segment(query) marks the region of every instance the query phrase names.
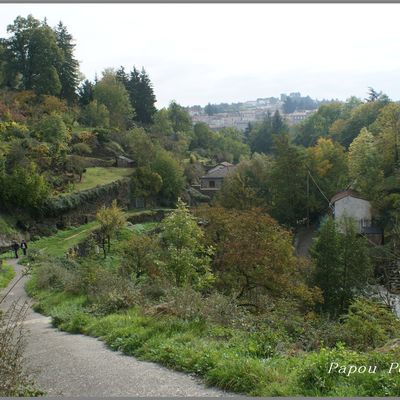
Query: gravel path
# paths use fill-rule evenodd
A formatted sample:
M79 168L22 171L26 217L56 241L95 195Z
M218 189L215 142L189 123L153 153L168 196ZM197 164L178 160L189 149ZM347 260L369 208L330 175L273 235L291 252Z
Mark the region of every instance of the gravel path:
M48 396L170 396L213 397L230 396L225 392L206 387L198 380L188 375L172 371L153 363L140 361L134 358L109 350L100 340L82 335L73 335L59 331L51 326L49 318L35 312L30 307L25 323L28 330L27 339L28 343L26 351L27 366L42 390L46 391ZM25 293L24 287L27 277L23 277L13 289L1 306L5 309L13 301L18 300L32 302ZM16 272L16 276L8 287L12 286L22 274L23 268L13 260L9 260Z

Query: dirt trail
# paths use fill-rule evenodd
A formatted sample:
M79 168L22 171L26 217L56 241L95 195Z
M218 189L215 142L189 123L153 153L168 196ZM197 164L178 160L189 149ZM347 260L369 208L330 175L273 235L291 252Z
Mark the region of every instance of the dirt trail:
M153 363L141 361L110 350L100 340L82 335L73 335L59 331L51 326L49 318L35 312L30 307L25 323L28 330L27 338L28 344L26 353L27 365L41 389L47 392L47 396L161 396L215 397L228 396L227 392L205 387L199 380L189 375L172 371ZM22 277L1 306L6 309L11 302L16 300L32 302L25 292L24 287L27 277ZM16 275L9 287L15 283L21 276L23 268L13 259L10 263L15 267Z

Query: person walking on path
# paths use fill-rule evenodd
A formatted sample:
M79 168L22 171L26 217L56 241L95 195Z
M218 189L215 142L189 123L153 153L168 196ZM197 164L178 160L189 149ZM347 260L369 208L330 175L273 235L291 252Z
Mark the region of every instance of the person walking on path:
M20 248L19 244L15 241L12 246L12 248L15 254L15 258L17 259L19 258L18 253L19 248Z
M25 239L23 239L20 246L22 248L24 256L28 255L27 254L27 249L28 247L26 242Z

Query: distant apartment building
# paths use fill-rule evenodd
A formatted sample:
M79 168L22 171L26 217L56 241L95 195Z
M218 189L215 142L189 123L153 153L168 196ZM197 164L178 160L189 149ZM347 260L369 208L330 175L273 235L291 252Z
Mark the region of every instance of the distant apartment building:
M288 124L290 125L294 125L302 121L316 111L317 110L306 110L304 111L297 111L290 114L285 114L284 117Z
M259 104L257 107L247 108L241 111L229 113L220 113L209 116L205 114L190 113L193 123L202 122L207 124L212 130L218 130L227 127L233 127L243 132L247 127L249 123L257 122L262 120L268 112L272 114L277 110L281 112L281 103L277 102L274 104L260 104L261 102L257 100L257 101L251 103Z

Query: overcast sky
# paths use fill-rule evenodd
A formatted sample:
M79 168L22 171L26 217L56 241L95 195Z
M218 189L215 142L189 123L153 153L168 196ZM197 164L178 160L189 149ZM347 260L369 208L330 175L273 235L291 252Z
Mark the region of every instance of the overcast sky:
M76 40L76 56L80 63L80 68L85 77L93 81L96 72L100 77L104 68L124 66L129 71L133 65L145 68L153 84L159 107L166 106L173 99L183 105L246 101L297 91L315 98L334 98L345 99L352 95L364 98L369 85L386 93L394 100L400 99L400 37L399 20L400 4L161 4L0 4L0 37L7 37L6 28L18 15L26 16L30 14L39 19L46 17L52 27L61 19Z

